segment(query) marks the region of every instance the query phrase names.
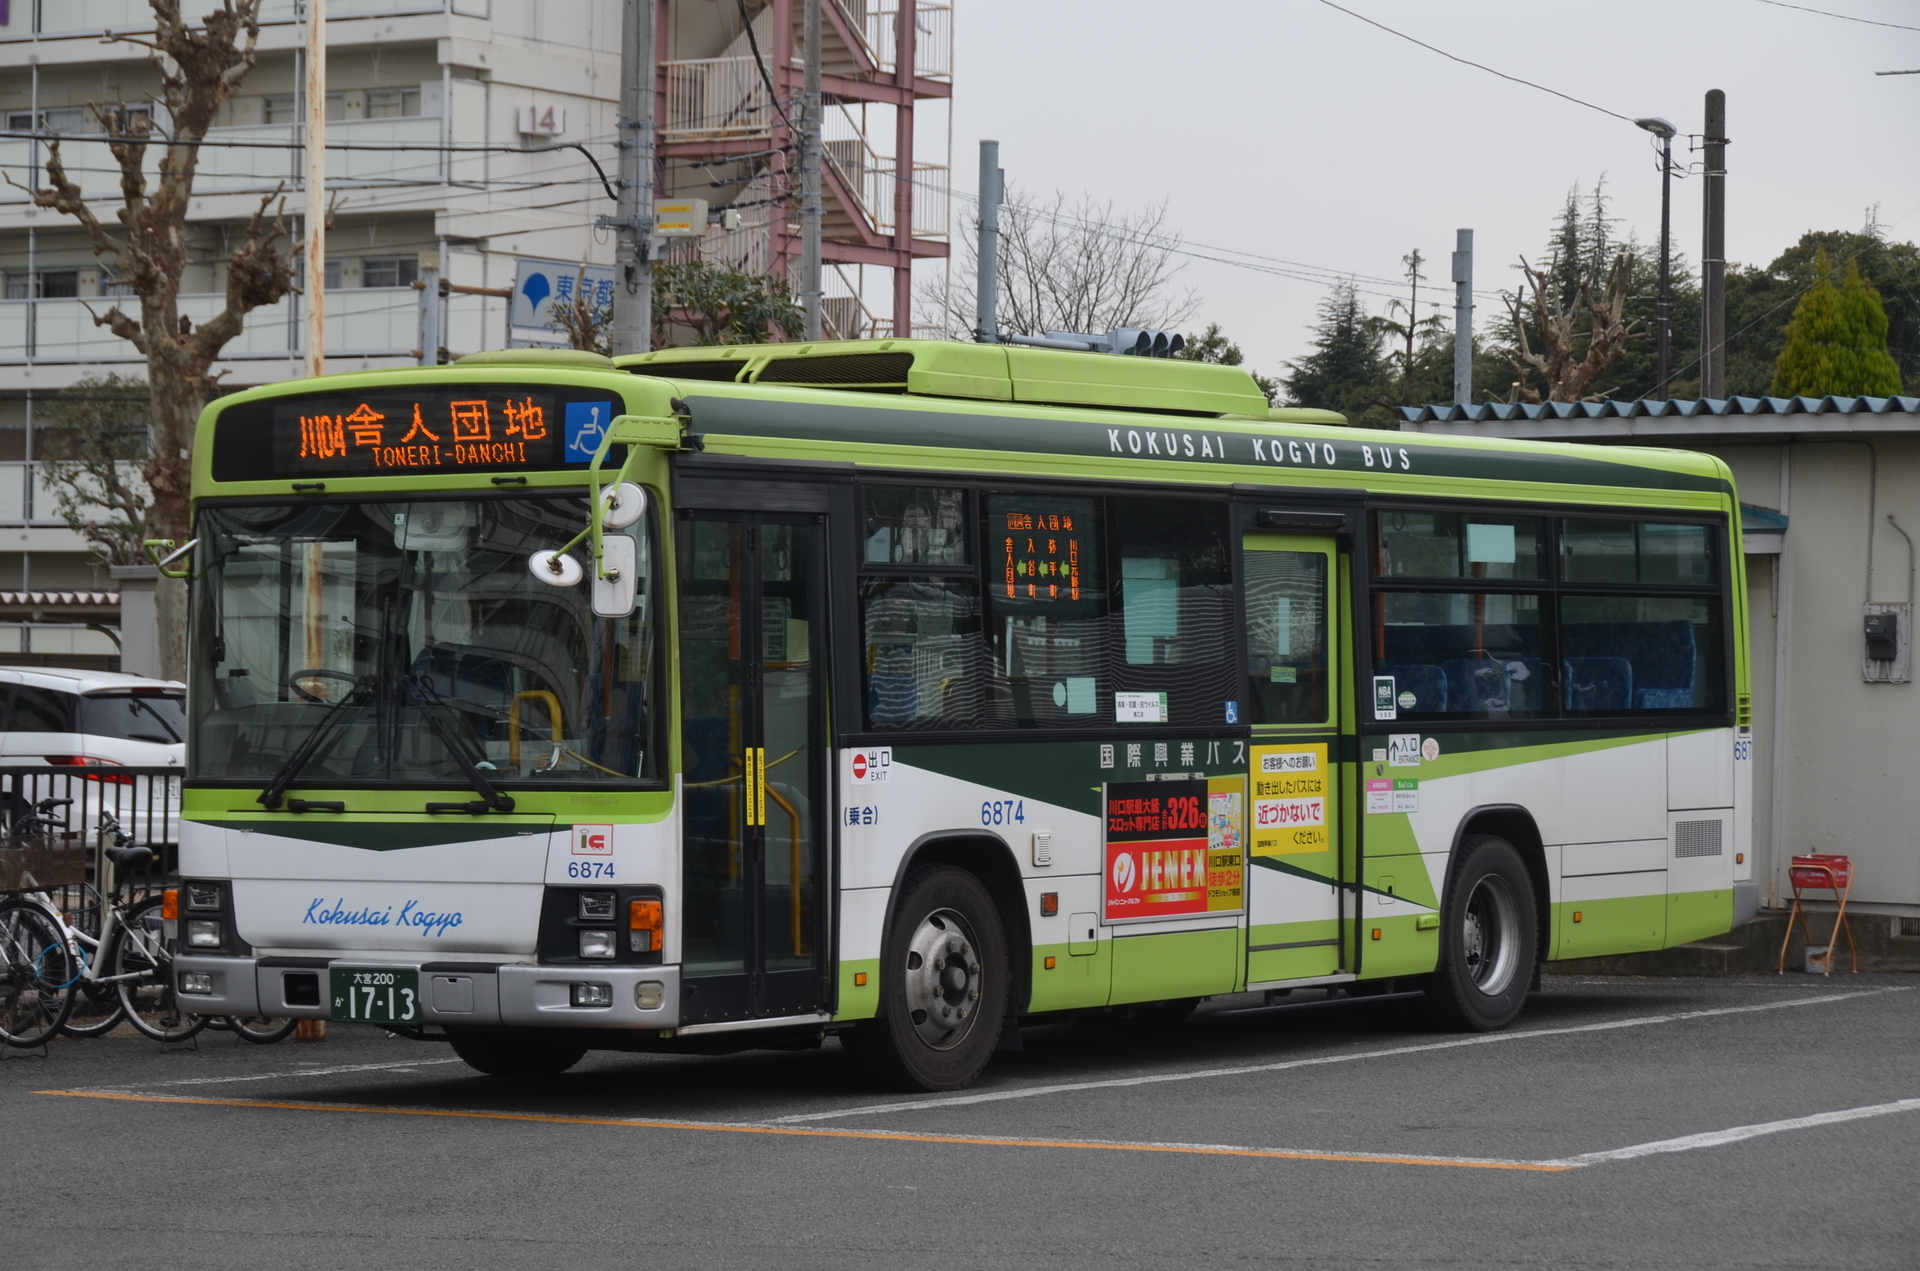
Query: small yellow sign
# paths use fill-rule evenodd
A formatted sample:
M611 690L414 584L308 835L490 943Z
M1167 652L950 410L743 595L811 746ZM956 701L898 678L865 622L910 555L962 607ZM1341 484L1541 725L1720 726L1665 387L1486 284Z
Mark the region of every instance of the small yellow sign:
M1313 853L1329 850L1329 803L1330 799L1328 749L1326 744L1255 746L1251 748L1252 813L1249 837L1250 856L1265 856Z

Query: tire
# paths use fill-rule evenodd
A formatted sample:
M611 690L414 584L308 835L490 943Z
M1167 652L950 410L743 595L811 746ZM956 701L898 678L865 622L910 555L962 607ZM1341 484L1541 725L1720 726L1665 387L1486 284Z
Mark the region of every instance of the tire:
M156 897L132 907L126 912L124 924L116 930L106 962L115 979L119 1001L129 1023L146 1036L165 1043L180 1043L200 1033L210 1021L208 1017L185 1012L176 999L173 972L174 941L164 938L161 914L162 898Z
M853 1046L877 1081L891 1090L955 1091L972 1082L987 1065L999 1041L1007 1006L1008 962L1003 924L991 896L975 875L958 868L942 866L915 871L907 880L886 939L881 965L882 1016L854 1030Z
M89 1014L78 1022L73 1013L63 1022L60 1031L67 1036L78 1039L96 1038L109 1033L125 1019L125 1012L112 985L92 983L83 980L75 986L81 991L75 996L74 1007L76 1011L86 1002L103 1009L103 1013L96 1015Z
M80 973L80 964L64 933L43 910L29 903L17 902L0 906L0 1045L28 1048L42 1046L58 1032L72 1008L74 985Z
M245 1041L262 1045L274 1044L285 1039L295 1031L298 1021L294 1018L251 1015L253 1016L226 1016L226 1026Z
M1430 1022L1461 1031L1491 1031L1503 1028L1518 1015L1533 980L1538 948L1538 921L1532 880L1519 853L1507 840L1491 835L1469 835L1461 844L1442 906L1440 961L1427 986L1422 1011Z
M555 1077L569 1070L585 1056L587 1044L545 1034L503 1030L493 1031L449 1031L449 1039L455 1053L469 1066L488 1076L513 1080L528 1080Z

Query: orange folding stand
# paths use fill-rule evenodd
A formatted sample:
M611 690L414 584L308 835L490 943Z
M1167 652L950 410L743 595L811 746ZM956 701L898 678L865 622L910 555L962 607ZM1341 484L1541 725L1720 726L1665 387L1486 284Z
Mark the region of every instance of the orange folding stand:
M1837 903L1835 924L1826 952L1826 973L1831 974L1834 954L1841 932L1845 932L1854 974L1858 972L1857 953L1846 913L1847 900L1851 885L1851 864L1849 856L1833 854L1811 854L1792 856L1789 873L1794 898L1780 954L1779 971L1783 974L1786 968L1787 951L1797 918L1809 948L1814 947L1802 895L1803 891L1826 890L1832 893Z

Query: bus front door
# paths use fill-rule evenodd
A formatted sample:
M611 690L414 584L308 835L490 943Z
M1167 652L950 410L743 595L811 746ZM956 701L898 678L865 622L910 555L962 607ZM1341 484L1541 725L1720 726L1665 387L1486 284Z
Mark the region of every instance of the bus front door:
M1343 647L1342 562L1334 539L1252 532L1243 539L1244 631L1251 675L1250 810L1248 837L1248 988L1260 988L1300 979L1331 976L1343 970L1339 734L1351 724L1342 720Z
M677 521L678 616L683 748L682 1022L687 1024L771 1017L824 1010L828 999L822 970L826 947L821 811L824 806L822 518L805 514L681 511Z

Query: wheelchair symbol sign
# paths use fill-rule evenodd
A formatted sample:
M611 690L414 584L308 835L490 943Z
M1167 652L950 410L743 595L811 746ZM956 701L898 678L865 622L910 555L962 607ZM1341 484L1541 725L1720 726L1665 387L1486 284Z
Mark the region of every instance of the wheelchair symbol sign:
M569 462L589 462L601 445L614 412L611 401L596 402L571 402L566 405L564 417L566 445L565 459Z

